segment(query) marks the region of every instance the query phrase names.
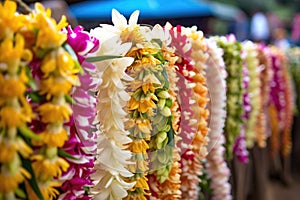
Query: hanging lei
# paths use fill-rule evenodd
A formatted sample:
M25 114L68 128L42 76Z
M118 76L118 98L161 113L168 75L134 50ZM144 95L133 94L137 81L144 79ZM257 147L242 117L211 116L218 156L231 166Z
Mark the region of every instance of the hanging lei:
M19 32L23 25L24 17L16 14L16 2L6 1L0 4L0 71L0 83L1 87L0 94L0 176L0 199L6 199L27 198L21 186L24 182L24 180L32 178L31 171L26 167L24 167L32 153L32 148L28 145L27 141L32 138L37 138L29 129L27 125L34 117L30 105L26 100L25 92L30 86L30 80L29 71L27 64L32 60L32 52L26 48L26 40Z
M293 123L294 95L292 89L292 84L290 75L288 71L287 65L287 61L284 52L280 51L279 50L277 55L281 62L281 66L283 75L283 81L284 82L280 83L285 85L284 92L284 96L285 106L284 111L285 109L285 117L284 124L281 137L282 145L281 152L284 157L286 157L290 155L292 146L291 135L291 128Z
M130 83L134 80L125 73L127 67L132 64L133 59L128 57L124 57L131 47L131 43L122 43L120 35L111 33L104 26L96 28L90 32L95 37L101 41L101 47L96 56L112 57L108 59L101 61L95 63L97 67L95 77L101 80L98 84L96 92L98 101L97 106L97 112L98 146L95 164L95 172L93 176L95 185L91 190L94 199L119 199L126 198L128 194L127 190L131 189L135 184L134 180L131 182L127 180L133 176L127 166L133 162L129 161L133 155L130 151L126 150L132 141L129 136L130 132L128 131L127 124L129 120L127 114L127 103L130 98L125 81ZM117 16L113 12L113 22Z
M180 157L177 146L177 143L179 139L177 134L179 126L179 108L177 98L178 89L176 85L178 79L176 74L175 63L177 59L174 54L174 50L168 47L171 41L170 35L168 30L164 30L161 26L155 25L149 33L151 36L145 37L149 38L153 38L150 40L157 40L162 42L161 45L163 59L160 59L164 62L165 72L163 73L167 73L169 88L168 92L169 94L169 99L160 98L157 105L159 110L163 110L166 105L170 108L171 114L170 122L167 124L172 127L173 131L168 133L168 137L174 137L174 142L170 142L164 149L167 151L173 151L169 153L158 152L161 150L157 150L157 160L160 162L159 165L153 165L155 170L158 166L158 171L155 173L151 173L147 176L149 181L148 182L150 187L151 197L148 199L178 199L181 197L180 186L180 167L179 163ZM157 121L160 123L155 123L156 114L153 121L153 127L159 128L161 121Z
M253 43L251 41L247 41L242 44L243 46L243 50L245 51L246 55L246 56L245 60L248 71L249 77L248 87L249 99L249 106L251 106L251 111L246 122L246 128L245 132L247 145L248 148L252 148L254 144L255 140L256 132L255 134L256 129L255 125L257 124L258 120L257 120L259 115L261 102L260 93L261 83L259 77L259 73L258 68L259 64L257 46ZM246 109L245 112L247 112Z
M270 96L270 83L272 74L271 67L271 57L270 52L271 54L269 47L265 47L265 46L260 44L256 44L258 53L259 64L258 68L259 72L259 77L261 82L260 91L260 99L261 105L258 107L260 108L256 126L256 133L255 140L257 144L260 148L262 148L266 147L266 141L268 136L267 131L268 133L267 124L267 116L268 110L267 110L269 102ZM272 114L271 117L273 117Z
M35 149L34 153L30 158L35 180L26 181L26 188L29 199L52 199L59 195L59 191L54 187L61 187L61 182L57 181L69 167L69 165L62 150L61 149L68 139L68 134L64 123L69 122L72 111L68 101L71 90L73 86L79 86L80 82L77 76L80 70L80 65L75 65L76 61L63 45L68 36L60 30L67 25L65 17L57 24L51 16L51 9L45 10L41 4L37 3L35 6L35 11L29 15L27 19L29 25L22 30L26 38L27 36L28 45L34 45L32 48L35 56L33 61L30 64L36 82L38 83L37 90L32 90L29 95L37 113L39 117L32 125L32 129L37 131L41 140L32 139L32 144Z
M270 141L271 155L274 156L278 153L281 146L280 141L281 134L280 134L283 130L285 125L285 121L288 116L287 115L288 110L286 109L287 103L285 97L285 93L287 85L284 79L284 73L283 69L284 61L281 56L281 52L278 48L271 46L273 47L270 47L271 52L272 66L273 75L272 80L270 86L270 96L271 94L269 105L271 112L275 112L276 111L272 111L272 109L276 109L277 117L277 124L272 124L273 126L271 127L272 131ZM269 116L272 117L274 116Z
M186 93L192 95L195 100L190 102L189 109L191 109L190 116L184 116L184 119L200 119L201 122L189 124L189 127L181 127L186 131L192 131L193 136L189 138L190 135L185 136L180 134L184 141L191 141L190 146L183 152L181 163L182 164L181 189L183 198L191 199L198 198L200 178L199 177L202 173L202 169L203 167L202 162L205 158L207 153L206 147L207 143L207 137L206 135L208 130L207 125L208 110L205 109L207 101L207 89L205 85L206 80L203 74L204 65L207 58L206 52L206 45L204 41L203 34L201 31L197 31L195 27L191 29L177 26L173 34L173 38L178 40L176 44L174 41L173 45L178 49L178 53L181 58L181 62L177 64L179 73L188 81L190 81L191 91ZM188 40L191 44L186 44ZM184 111L181 107L181 112L185 112ZM191 49L188 47L191 46Z
M289 69L292 80L293 80L295 93L296 111L297 113L295 114L299 114L300 112L300 95L299 97L300 91L300 66L300 48L298 47L293 47L289 49L288 49L286 53L288 65L288 69Z
M211 179L210 186L212 189L212 199L217 200L228 200L232 199L231 192L231 186L229 182L230 171L224 158L225 147L224 149L225 138L223 134L223 129L225 122L226 112L225 108L226 104L226 83L225 79L227 75L224 62L222 57L223 53L221 48L219 48L214 40L209 38L207 39L207 43L209 58L207 61L207 66L206 71L207 77L207 85L211 99L210 108L211 106L210 119L211 119L210 123L209 140L208 149L210 150L207 156L207 160L206 169L208 176Z
M249 117L251 112L252 112L252 107L250 103L249 82L250 82L249 71L247 67L247 59L246 61L247 52L243 51L242 52L243 66L242 73L243 79L242 77L243 97L243 104L244 112L242 116L240 117L246 122L248 122ZM241 127L240 135L236 138L235 143L233 149L233 151L237 158L239 162L243 163L247 163L248 161L248 152L246 144L246 137L245 133L247 129L246 124L242 124Z
M90 63L84 62L85 58L88 54L93 53L99 48L99 40L96 39L90 36L88 32L84 31L82 26L75 27L73 31L69 25L64 31L68 35L67 43L71 46L84 70L84 74L80 74L79 77L81 83L80 87L75 87L72 93L72 97L74 101L72 107L73 111L72 120L66 125L69 125L69 139L62 148L75 159L69 158L67 159L70 165L68 170L60 179L64 181L61 188L62 193L58 199L74 199L78 198L91 199L87 194L85 190L89 187L93 185L91 178L91 174L93 173L94 163L94 155L96 152L96 132L91 131L96 111L96 100L92 93L95 89L95 84L91 76L91 75L95 70L95 66Z
M223 37L212 37L216 41L219 47L223 49L224 52L223 57L228 75L226 79L227 89L226 95L227 97L226 110L227 116L226 116L224 132L225 132L226 142L225 146L226 148L226 154L227 158L232 159L233 146L236 139L239 135L241 131L241 127L244 122L241 118L244 112L243 107L243 99L242 76L242 67L243 69L241 54L241 48L242 48L240 43L236 41L233 35L230 35L226 37L222 36Z

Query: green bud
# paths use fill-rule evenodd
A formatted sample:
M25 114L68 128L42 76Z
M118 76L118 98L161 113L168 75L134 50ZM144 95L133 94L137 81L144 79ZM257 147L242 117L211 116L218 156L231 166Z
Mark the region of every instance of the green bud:
M167 117L171 116L171 112L170 108L166 107L165 107L161 110L161 114L166 117Z
M165 107L166 99L162 98L160 98L157 105L160 110L161 110Z
M164 99L169 98L170 98L170 94L166 91L162 90L164 91L161 91L156 95L161 98L166 98Z

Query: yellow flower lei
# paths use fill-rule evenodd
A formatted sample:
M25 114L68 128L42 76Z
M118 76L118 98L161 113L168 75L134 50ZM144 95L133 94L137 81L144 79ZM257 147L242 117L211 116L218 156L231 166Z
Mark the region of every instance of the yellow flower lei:
M0 4L0 67L0 83L1 87L0 96L0 164L0 198L2 199L10 198L15 199L15 193L21 183L23 183L25 179L31 178L30 173L22 167L22 162L21 158L27 158L32 154L32 150L22 137L29 138L23 130L28 130L27 123L31 121L34 116L31 108L25 97L25 93L28 87L29 80L26 71L26 64L32 60L32 54L25 46L25 40L23 36L18 33L23 24L21 18L24 17L16 15L16 3L10 1L6 1Z

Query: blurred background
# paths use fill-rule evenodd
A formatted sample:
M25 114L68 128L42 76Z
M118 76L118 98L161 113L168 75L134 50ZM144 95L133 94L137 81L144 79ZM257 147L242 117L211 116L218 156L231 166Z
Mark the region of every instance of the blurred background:
M111 12L112 8L116 9L127 18L136 10L140 10L139 24L146 24L153 25L158 24L163 25L169 21L173 26L180 25L190 27L194 25L204 32L206 36L215 35L225 35L231 33L235 34L238 40L243 41L248 39L259 42L276 45L284 50L294 46L300 46L300 0L252 0L248 1L244 0L46 0L42 1L30 0L22 0L32 6L34 2L42 2L44 6L52 8L52 16L58 20L65 14L73 27L79 24L85 27L86 30L99 26L102 22L111 24ZM291 167L287 178L286 174L270 174L265 193L267 193L267 200L281 200L283 199L296 200L300 199L300 119L297 115L294 120L294 124L292 136L293 140L293 146L291 158ZM256 200L259 198L250 198Z
M153 25L158 23L164 25L167 21L174 25L190 26L195 25L207 35L225 35L229 33L234 33L239 40L251 39L268 43L273 43L286 49L290 45L299 45L300 31L300 0L253 0L249 1L241 0L149 0L140 0L136 1L130 0L44 0L43 2L46 6L55 8L53 11L55 16L59 17L63 14L67 15L72 25L81 24L87 29L93 28L97 26L101 23L111 23L111 9L116 8L119 12L127 17L135 10L141 10L140 14L139 23ZM38 1L34 0L24 0L25 3L31 4Z

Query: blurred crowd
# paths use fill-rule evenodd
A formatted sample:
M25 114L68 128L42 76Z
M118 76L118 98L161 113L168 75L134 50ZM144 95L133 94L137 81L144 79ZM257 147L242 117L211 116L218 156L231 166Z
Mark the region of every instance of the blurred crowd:
M300 46L300 13L295 14L294 18L287 21L280 19L280 17L273 13L267 13L257 10L256 9L249 19L244 13L240 13L236 18L234 24L229 31L235 34L239 40L243 40L250 39L257 42L263 42L267 44L273 44L281 49L285 50L293 46Z

